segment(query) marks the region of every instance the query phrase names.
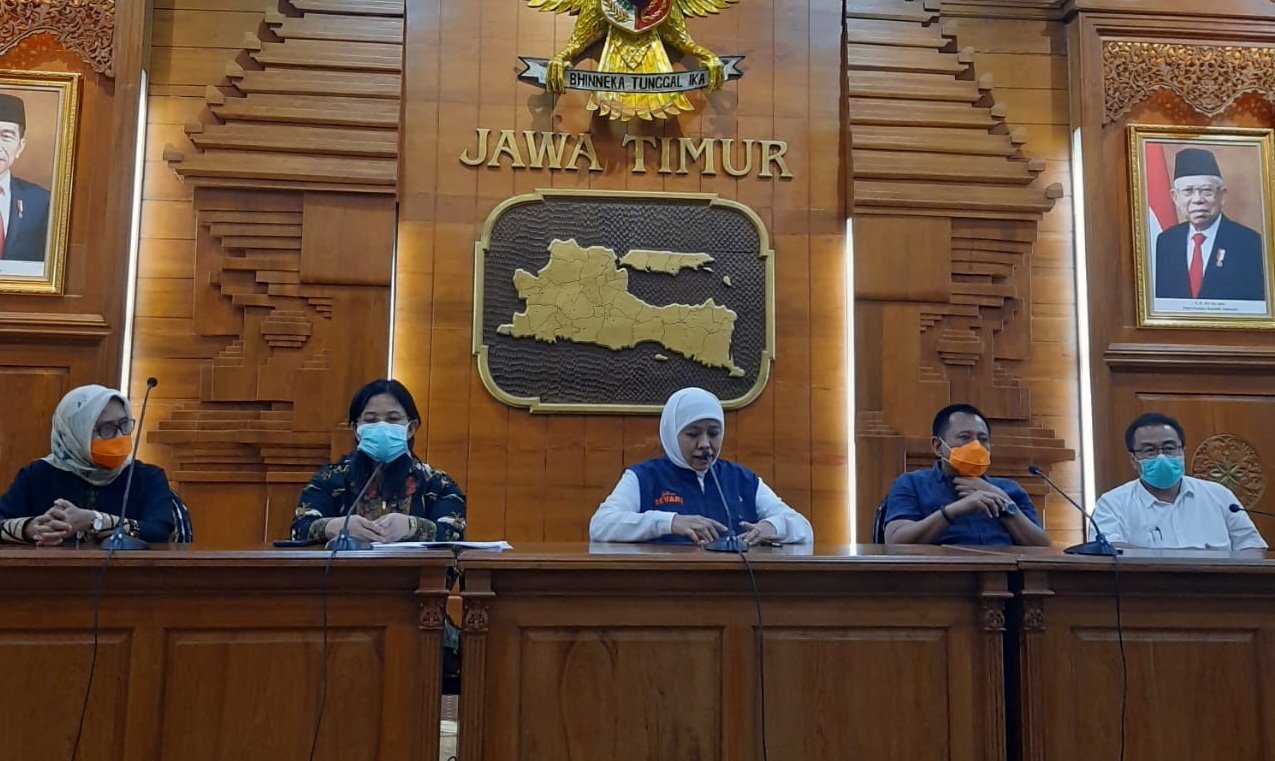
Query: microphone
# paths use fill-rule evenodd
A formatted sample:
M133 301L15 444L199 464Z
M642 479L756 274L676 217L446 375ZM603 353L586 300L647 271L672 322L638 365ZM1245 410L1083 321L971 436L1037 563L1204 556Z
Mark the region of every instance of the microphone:
M324 548L334 551L367 550L372 548L371 542L351 536L349 532L349 522L354 509L360 501L385 464L378 462L353 502L347 506L342 527L338 535L326 544Z
M735 522L733 514L725 497L718 477L714 469L718 453L710 448L710 452L713 457L709 470L717 489L727 518L728 528L727 532L714 541L704 545L704 549L711 551L743 553L748 551L748 545L741 541L735 533Z
M1275 518L1275 513L1251 509L1244 508L1237 504L1231 504L1228 508L1230 512L1235 513L1243 512L1252 515L1258 515L1268 517Z
M1090 541L1081 543L1064 549L1065 554L1109 556L1115 556L1123 552L1111 545L1089 513L1069 495L1038 468L1033 464L1027 468L1029 473L1042 479L1086 518L1094 530L1095 538Z
M144 420L151 390L157 386L158 382L154 376L146 380L146 389L136 428L138 434L133 443L133 449L118 521L113 534L99 545L100 549L111 551L120 550L144 550L148 548L148 544L139 538L124 533L126 521L128 502L134 475L136 471L136 456L142 437L141 433L144 429Z

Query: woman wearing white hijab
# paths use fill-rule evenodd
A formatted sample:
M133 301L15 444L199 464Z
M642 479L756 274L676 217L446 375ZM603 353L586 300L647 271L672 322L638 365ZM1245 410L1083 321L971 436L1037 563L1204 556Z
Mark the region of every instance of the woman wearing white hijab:
M763 542L812 543L813 531L808 519L787 505L758 476L745 467L719 458L724 431L724 414L719 400L708 391L694 387L676 391L665 404L660 421L660 438L665 455L627 468L611 495L599 507L590 521L591 541L706 543L729 531L751 546ZM724 508L723 501L731 505L729 516Z
M132 460L132 433L135 425L128 400L119 392L94 384L73 389L60 401L52 419L51 454L24 467L0 500L0 542L53 545L80 540L95 540L113 532L119 521L129 469L135 467L125 532L148 542L167 542L174 535L177 523L176 499L161 468Z

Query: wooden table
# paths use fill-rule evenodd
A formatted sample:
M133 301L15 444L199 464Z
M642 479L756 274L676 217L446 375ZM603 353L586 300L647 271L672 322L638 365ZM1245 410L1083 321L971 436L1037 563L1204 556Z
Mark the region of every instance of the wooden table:
M460 761L554 761L570 759L726 759L744 761L762 758L756 610L749 573L739 556L674 545L524 545L506 553L464 552L464 630L460 741ZM756 549L747 554L760 596L764 630L766 742L772 759L951 759L955 761L995 761L1005 758L1003 639L1005 602L1015 559L946 548L868 546Z
M326 704L316 759L418 760L438 758L441 645L447 572L455 560L450 552L373 552L340 554L325 575L327 552L302 550L207 551L173 547L114 555L104 577L98 575L106 553L96 549L0 549L0 758L25 761L68 761L91 667L94 587L103 580L97 658L78 759L203 761L304 761L309 753L319 705L323 655L323 599L327 595L329 667Z
M1275 554L1168 550L1128 550L1120 557L1118 581L1111 559L1064 556L1058 549L1016 549L1022 575L1018 618L1021 669L1019 709L1011 708L1011 721L1022 726L1022 758L1037 761L1083 761L1119 758L1123 674L1120 641L1122 637L1128 682L1124 729L1127 761L1171 759L1275 759ZM1117 589L1121 626L1117 627Z

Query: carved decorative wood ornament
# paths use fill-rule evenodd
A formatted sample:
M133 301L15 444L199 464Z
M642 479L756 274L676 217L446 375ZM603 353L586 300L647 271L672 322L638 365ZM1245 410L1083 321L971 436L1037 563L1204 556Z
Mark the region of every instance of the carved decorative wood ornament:
M544 86L549 92L560 93L569 88L593 91L587 107L615 120L668 118L694 109L684 93L694 90L716 90L726 81L743 75L735 66L743 56L719 57L693 40L687 28L687 17L705 17L721 13L739 0L527 0L530 7L578 16L567 44L550 59L522 58L527 68L518 77ZM569 68L572 61L601 39L605 39L596 72ZM665 44L703 63L703 69L674 72Z
M1251 508L1258 504L1265 490L1265 477L1258 452L1253 445L1241 437L1231 434L1219 434L1203 440L1192 455L1191 472L1193 476L1222 484L1232 491L1245 507Z
M113 77L113 42L116 0L0 0L0 56L4 55L25 39L41 33L50 34L64 47L82 58L94 71Z
M1103 46L1104 124L1113 122L1157 90L1168 90L1177 94L1192 108L1204 116L1213 117L1224 111L1246 92L1256 92L1275 104L1275 48L1174 44L1150 42L1106 41Z

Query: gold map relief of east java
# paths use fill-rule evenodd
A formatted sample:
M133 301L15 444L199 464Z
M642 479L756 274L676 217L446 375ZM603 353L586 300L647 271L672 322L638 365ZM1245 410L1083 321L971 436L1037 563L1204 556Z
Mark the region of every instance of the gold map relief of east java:
M502 401L538 411L656 411L672 391L690 384L710 389L729 407L744 406L764 387L773 353L772 258L764 226L747 207L706 194L646 194L544 190L509 200L493 211L476 251L475 348L485 386Z
M595 344L614 350L632 348L643 342L653 342L711 368L726 368L733 377L741 377L746 373L731 360L731 342L738 314L710 298L699 305L674 304L655 306L629 293L629 272L619 268L615 252L603 246L583 248L573 240L554 240L549 246L550 260L536 276L522 269L514 274L514 284L527 309L514 315L512 323L498 327L498 333L552 343L559 339ZM697 262L712 261L707 255L641 251L626 254L624 261L646 270L676 274L684 268L695 268Z

